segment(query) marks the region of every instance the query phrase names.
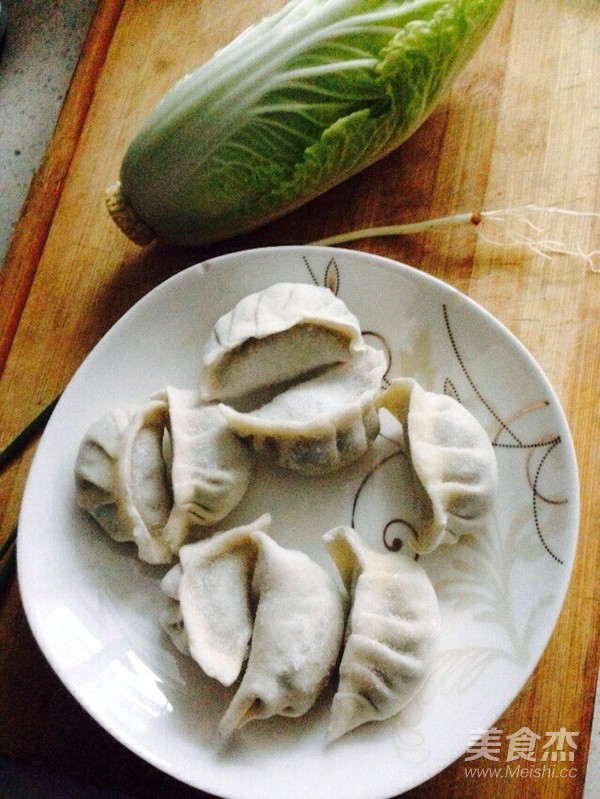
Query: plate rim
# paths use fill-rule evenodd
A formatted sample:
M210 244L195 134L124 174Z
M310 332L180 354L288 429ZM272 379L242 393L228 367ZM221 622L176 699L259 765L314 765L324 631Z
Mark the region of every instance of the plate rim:
M265 253L325 253L333 259L337 252L365 262L374 261L391 270L402 273L412 281L429 283L436 290L458 297L485 319L486 323L499 330L535 375L554 401L554 409L558 415L572 467L573 501L569 517L572 521L572 535L566 567L559 594L542 650L519 686L504 705L503 713L514 702L539 662L555 632L557 622L563 608L571 580L577 552L580 523L580 479L576 452L567 417L556 391L536 358L509 328L476 300L445 281L418 268L386 256L350 248L315 245L275 245L230 252L200 261L177 272L153 288L137 301L104 333L77 368L68 382L39 442L51 437L54 429L72 386L78 382L98 353L120 334L122 328L145 306L152 303L163 291L172 290L191 273L208 268L224 270L236 267L236 261L250 257L255 258ZM24 549L17 547L17 568L20 592L27 622L42 654L60 681L83 709L105 730L128 749L154 767L197 789L212 792L216 787L191 783L167 763L160 763L158 758L145 751L143 746L135 743L128 734L119 730L93 706L92 702L82 697L56 662L55 654L48 652L36 623L31 591L22 581L26 570ZM18 523L26 522L32 488L39 466L38 452L43 449L38 446L29 469L24 489ZM450 764L466 750L461 743L454 757L428 775L402 787L402 791L409 790L429 780ZM247 799L252 795L243 792L222 794L232 799ZM372 796L383 799L381 793Z

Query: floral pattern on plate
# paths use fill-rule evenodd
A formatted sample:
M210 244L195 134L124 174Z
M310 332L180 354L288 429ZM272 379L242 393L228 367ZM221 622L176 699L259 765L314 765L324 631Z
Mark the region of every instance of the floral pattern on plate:
M472 730L490 727L524 685L548 641L567 589L577 536L578 492L576 463L567 423L551 386L530 354L494 317L455 289L413 268L368 253L319 247L278 247L226 255L184 270L147 295L114 326L81 366L64 393L40 442L27 484L20 521L18 563L21 589L27 616L43 652L72 694L119 740L146 760L198 789L237 799L318 796L334 799L379 799L405 791L434 775L466 751ZM359 318L366 339L386 352L389 366L385 381L401 374L413 377L429 390L449 393L466 406L484 426L498 456L500 488L496 511L486 532L420 558L440 595L442 638L437 666L420 696L395 718L378 725L367 725L328 747L324 740L331 690L303 720L277 719L245 728L227 753L215 749L215 724L230 698L169 645L157 622L164 600L158 584L164 570L139 563L131 552L99 535L92 522L74 508L73 465L80 439L88 426L116 401L140 401L166 385L193 387L199 373L202 346L216 319L242 297L281 280L312 282L330 287ZM382 550L400 547L405 526L415 519L399 431L385 429L368 455L342 473L316 478L290 476L262 464L244 502L222 525L231 527L269 511L273 517L272 534L281 544L301 549L331 569L320 536L334 525L353 523L364 539Z

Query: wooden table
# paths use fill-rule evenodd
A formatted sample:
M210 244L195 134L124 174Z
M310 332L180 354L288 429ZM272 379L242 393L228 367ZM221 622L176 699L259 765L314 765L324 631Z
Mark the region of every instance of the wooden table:
M253 20L281 5L281 0L162 0L101 0L45 161L35 179L0 278L1 376L0 443L8 440L63 388L93 345L133 303L165 278L204 257L248 247L309 242L346 229L425 219L458 212L536 205L562 207L581 214L546 214L547 238L564 242L567 250L590 252L600 247L600 218L582 213L600 210L600 8L596 0L507 0L491 34L449 94L411 140L381 162L293 214L241 238L202 248L176 250L163 246L140 249L126 240L103 212L101 193L116 177L124 148L156 101L177 77L194 67ZM526 246L500 246L485 239L504 233L465 226L405 237L364 239L350 246L407 262L452 284L481 303L516 334L542 365L563 403L575 441L581 480L580 538L571 584L557 627L534 674L497 724L503 730L571 730L579 732L573 775L567 780L468 779L461 760L408 795L414 799L428 797L576 797L582 794L598 666L600 466L600 277L580 255L536 253ZM200 794L160 773L120 746L93 722L59 683L32 640L14 581L0 608L0 754L140 797L196 797ZM33 446L1 476L1 542L15 523Z

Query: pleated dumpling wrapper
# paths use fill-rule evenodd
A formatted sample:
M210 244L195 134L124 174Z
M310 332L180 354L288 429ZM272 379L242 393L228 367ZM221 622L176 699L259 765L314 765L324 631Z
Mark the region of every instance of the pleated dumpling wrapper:
M387 720L405 708L421 689L435 662L440 626L439 606L434 588L421 565L401 552L379 553L366 546L356 531L350 527L342 526L329 531L324 537L325 544L339 571L350 598L351 605L347 626L345 644L339 669L339 681L332 705L327 739L333 741L367 722Z
M75 466L76 500L117 541L136 542L140 559L152 564L170 564L183 543L204 533L205 529L222 520L239 504L252 478L254 461L251 451L227 426L217 407L196 405L196 391L168 387L143 404L118 407L107 413L91 426L81 443Z
M300 382L277 395L269 402L251 411L241 412L221 402L219 407L230 429L249 442L257 452L279 466L309 475L320 475L345 467L362 456L379 433L379 417L375 404L387 366L384 353L366 344L349 362L328 368L311 379Z
M163 577L162 588L174 601L161 618L162 625L180 650L191 655L207 674L229 686L242 674L241 682L219 725L219 733L224 739L250 721L278 715L301 716L313 706L337 661L344 631L346 598L333 577L304 553L280 547L266 532L272 518L267 513L253 523L217 534L213 538L180 548L180 562Z
M75 466L76 503L88 512L113 539L120 542L135 542L140 559L152 564L169 563L173 554L161 535L171 510L171 497L166 466L162 452L164 431L168 412L166 403L155 400L142 405L125 405L117 407L102 417L89 428L80 445Z
M216 405L198 405L196 391L169 386L154 397L167 403L168 409L168 424L171 452L171 483L173 498L173 506L164 531L164 538L175 555L182 544L201 533L203 528L219 523L239 504L253 477L254 459L248 446L228 428Z
M498 478L495 452L486 431L475 417L453 397L424 390L417 382L409 378L396 378L378 399L378 406L387 409L402 425L414 485L420 507L420 523L408 542L417 553L429 553L443 543L455 543L461 536L478 532L484 527L495 502Z
M233 309L218 319L204 348L199 393L203 401L223 400L229 402L283 382L296 380L321 368L348 360L363 341L358 321L342 301L328 288L302 283L281 282L242 298Z

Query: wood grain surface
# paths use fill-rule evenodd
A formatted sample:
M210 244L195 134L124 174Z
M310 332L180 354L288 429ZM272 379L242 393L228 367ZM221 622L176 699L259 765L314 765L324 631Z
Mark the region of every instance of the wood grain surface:
M311 242L353 228L413 221L451 214L534 205L560 207L579 213L541 215L542 233L517 223L443 228L412 236L364 239L349 246L400 260L445 280L478 301L515 333L540 363L558 393L570 425L577 453L581 487L580 537L571 583L556 629L535 672L496 725L503 730L578 731L573 774L567 779L467 778L462 759L407 795L412 799L429 797L571 799L582 795L599 657L600 427L600 278L580 254L600 249L600 219L586 213L600 211L600 6L596 0L507 0L493 30L447 96L416 134L387 158L290 215L242 237L201 248L137 247L126 240L103 211L103 190L116 179L125 147L165 90L250 23L284 4L279 0L161 0L101 0L44 164L36 177L0 278L0 444L6 442L62 390L92 347L130 306L167 277L205 257L254 246ZM185 799L202 795L155 770L122 747L92 721L60 684L36 647L26 622L15 580L0 608L0 754L122 791L130 797ZM33 446L0 476L0 542L15 525ZM510 241L506 230L562 242L571 253L546 255Z

